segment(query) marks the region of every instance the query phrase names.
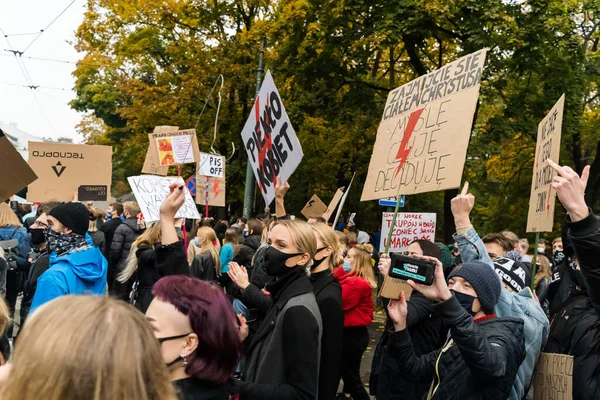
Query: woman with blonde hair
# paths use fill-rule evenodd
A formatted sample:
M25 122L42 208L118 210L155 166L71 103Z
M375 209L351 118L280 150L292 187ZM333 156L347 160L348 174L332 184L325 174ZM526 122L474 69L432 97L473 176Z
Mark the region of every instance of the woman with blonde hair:
M221 266L218 248L217 247L218 242L216 234L212 228L205 226L199 228L195 240L195 245L200 248L200 254L195 256L192 262L190 269L191 276L208 281L217 281L221 274Z
M62 296L43 306L29 318L20 334L10 366L10 373L0 390L1 400L31 400L43 398L47 400L176 400L175 394L162 358L160 346L150 325L143 315L124 303L110 298L97 296Z
M547 299L548 292L552 274L549 260L545 255L538 254L537 258L536 267L536 274L534 278L534 284L535 292L539 300L540 304L543 308L547 309L549 304L544 305Z
M373 246L369 244L355 244L348 252L344 261L343 268L338 268L335 274L342 287L342 305L344 313L342 376L344 383L343 393L355 400L370 400L369 396L365 389L360 376L360 368L362 356L368 345L369 341L368 327L372 322L374 307L372 296L373 289L377 288L377 282L375 278L371 258Z

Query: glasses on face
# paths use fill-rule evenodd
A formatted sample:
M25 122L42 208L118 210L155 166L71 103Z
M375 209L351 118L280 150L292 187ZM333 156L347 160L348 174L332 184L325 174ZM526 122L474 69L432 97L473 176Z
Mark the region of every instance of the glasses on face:
M41 228L47 228L49 225L43 222L39 221L35 221L32 225L32 227Z
M183 334L181 335L173 336L162 338L157 338L159 344L162 344L163 342L177 339L183 338L189 335L194 332L190 332L190 333Z

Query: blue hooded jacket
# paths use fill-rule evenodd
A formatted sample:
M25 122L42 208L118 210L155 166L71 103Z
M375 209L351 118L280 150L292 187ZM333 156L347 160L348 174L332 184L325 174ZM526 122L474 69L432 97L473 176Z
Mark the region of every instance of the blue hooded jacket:
M86 239L90 246L80 251L71 252L59 257L54 251L50 256L49 263L50 268L39 277L35 294L31 304L30 313L43 304L63 295L105 295L108 264L100 250L92 244L90 235L86 234Z

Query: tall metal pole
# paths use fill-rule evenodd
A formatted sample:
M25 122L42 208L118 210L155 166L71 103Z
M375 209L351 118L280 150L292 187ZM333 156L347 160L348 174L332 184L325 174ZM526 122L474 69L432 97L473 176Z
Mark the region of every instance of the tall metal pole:
M251 218L254 200L254 184L255 186L254 173L250 162L248 159L247 165L245 185L245 190L243 210L243 217L249 219ZM258 96L261 88L264 70L264 49L266 46L266 39L263 38L261 45L259 56L259 64L257 74L256 96Z

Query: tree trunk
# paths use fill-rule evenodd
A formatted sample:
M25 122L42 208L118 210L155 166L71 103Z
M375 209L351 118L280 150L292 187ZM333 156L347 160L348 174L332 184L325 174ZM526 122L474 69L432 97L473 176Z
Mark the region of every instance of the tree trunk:
M449 244L454 242L453 235L456 231L454 222L454 218L451 209L451 200L458 195L459 189L444 190L444 243Z

